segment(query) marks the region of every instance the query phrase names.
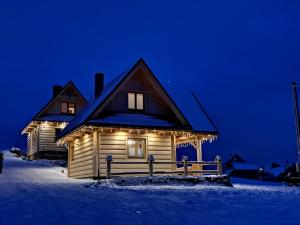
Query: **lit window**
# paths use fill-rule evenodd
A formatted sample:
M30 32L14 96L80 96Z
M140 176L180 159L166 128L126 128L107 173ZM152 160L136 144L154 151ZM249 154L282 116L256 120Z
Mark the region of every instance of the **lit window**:
M135 109L135 93L128 93L128 109Z
M61 112L64 113L68 113L68 103L63 102L62 104L61 102Z
M130 92L129 94L128 92L128 109L133 110L144 110L144 95L140 93L134 93Z
M68 109L68 113L73 114L75 114L75 104L71 103L69 103Z
M61 105L61 113L66 114L75 114L75 105L74 103L62 102Z
M128 153L128 157L131 158L145 158L146 152L146 139L144 138L128 138L127 143Z
M136 97L137 106L136 107L137 110L143 110L144 108L144 98L143 94L137 94Z

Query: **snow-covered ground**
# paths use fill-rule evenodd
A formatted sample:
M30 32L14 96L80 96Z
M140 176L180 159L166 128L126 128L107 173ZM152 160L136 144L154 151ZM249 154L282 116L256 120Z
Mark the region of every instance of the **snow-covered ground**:
M66 177L66 171L62 173L62 168L48 164L26 161L14 157L9 152L5 152L4 172L0 176L0 225L20 224L25 225L34 224L43 225L68 224L72 225L97 224L166 224L199 224L203 225L210 224L219 225L223 224L238 225L254 224L291 225L300 225L300 187L289 187L279 184L240 180L234 180L234 187L198 185L194 186L178 186L174 185L156 186L141 186L119 187L109 184L100 186L90 185L92 181L71 179Z

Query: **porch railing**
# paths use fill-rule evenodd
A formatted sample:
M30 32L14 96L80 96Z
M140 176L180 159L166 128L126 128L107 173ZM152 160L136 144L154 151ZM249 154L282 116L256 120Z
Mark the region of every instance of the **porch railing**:
M220 156L216 156L215 161L211 161L207 162L203 161L189 161L187 156L183 156L182 161L155 161L154 155L149 155L147 161L143 162L139 161L140 162L136 162L130 161L131 162L119 161L113 161L112 155L108 155L106 159L107 165L106 178L109 179L113 176L128 175L146 175L153 176L156 174L181 174L185 176L192 174L207 174L211 175L214 174L218 175L222 175L222 161ZM112 166L113 165L148 165L148 172L141 171L123 172L114 172ZM177 169L173 171L154 171L154 165L183 165L183 170ZM201 166L202 169L196 170L188 167L192 164ZM217 169L211 169L207 170L203 169L203 166L213 166Z

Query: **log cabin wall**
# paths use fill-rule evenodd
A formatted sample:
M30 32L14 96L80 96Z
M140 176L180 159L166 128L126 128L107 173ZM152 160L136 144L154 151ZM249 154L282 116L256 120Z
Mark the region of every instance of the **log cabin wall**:
M65 126L61 123L59 124L43 123L39 126L38 145L38 149L39 153L41 156L45 156L45 158L52 158L50 157L59 158L65 158L63 157L64 156L59 157L59 154L61 151L62 155L66 155L67 153L67 149L63 146L58 146L55 141L56 135L56 129L61 129Z
M61 129L66 125L63 123L51 123L43 122L27 134L27 155L29 159L38 159L42 158L51 159L66 159L67 153L67 149L63 146L58 146L56 143L56 129Z
M27 153L27 155L29 159L33 159L35 154L37 153L38 149L38 142L39 144L38 138L39 134L39 130L40 129L36 128L34 129L28 134L27 141L28 148Z
M150 134L140 135L133 135L123 132L108 133L100 132L96 132L96 134L86 134L82 137L69 142L69 176L75 178L86 178L97 177L98 173L96 164L99 156L99 173L100 177L106 177L106 159L107 155L112 155L114 161L125 162L146 162L149 154L153 155L156 161L172 161L172 145L171 136L166 136ZM146 138L146 150L144 158L128 158L127 139L130 138ZM149 168L147 164L143 165L116 165L112 164L112 173L117 172L148 172ZM154 165L154 171L172 171L172 164L168 165Z
M69 161L68 159L69 164L68 166L69 172L69 176L72 177L77 178L81 178L94 177L94 158L93 139L93 135L89 134L85 134L83 137L76 139L70 143L69 144Z
M99 140L100 176L106 176L106 159L107 155L112 155L113 161L126 162L146 162L149 154L153 155L156 161L172 161L172 151L171 136L152 135L132 135L127 133L121 132L117 132L112 134L106 133L99 133ZM146 150L144 158L128 158L127 141L128 138L146 138ZM147 164L126 165L127 164L118 165L112 164L112 173L117 172L148 172L149 168ZM168 165L154 165L154 171L172 171L172 164Z

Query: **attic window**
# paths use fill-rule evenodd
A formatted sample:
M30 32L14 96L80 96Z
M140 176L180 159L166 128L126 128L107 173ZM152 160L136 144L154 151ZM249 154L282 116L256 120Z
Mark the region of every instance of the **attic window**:
M129 92L128 95L128 109L131 110L144 110L144 94L140 93Z
M66 114L75 114L75 105L74 103L62 102L61 105L61 113Z

